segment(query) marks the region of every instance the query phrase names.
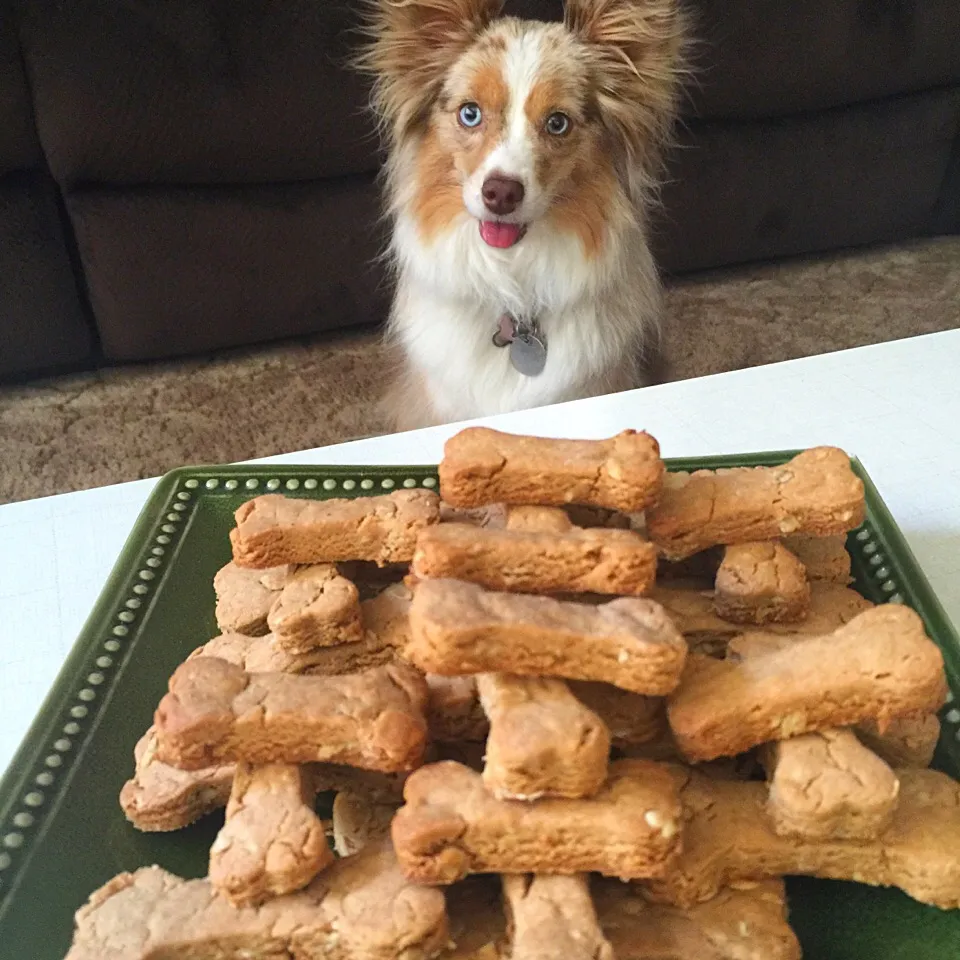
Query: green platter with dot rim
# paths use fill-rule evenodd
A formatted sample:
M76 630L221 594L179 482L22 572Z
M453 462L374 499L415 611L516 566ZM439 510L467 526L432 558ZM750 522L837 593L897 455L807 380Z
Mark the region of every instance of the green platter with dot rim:
M116 799L132 768L132 748L149 724L172 670L194 649L216 634L212 576L230 557L228 534L236 507L249 498L270 491L315 498L381 493L406 486L436 487L435 467L252 467L181 468L162 478L143 510L90 617L0 787L0 960L61 960L70 944L73 914L91 892L119 872L154 863L188 878L205 874L208 849L223 819L214 815L186 830L169 834L142 834L127 824ZM849 884L799 879L789 883L792 922L802 941L806 960L955 960L960 957L960 911L944 912L917 904L901 893ZM858 589L873 602L905 602L917 610L945 654L953 700L942 712L943 731L935 765L960 778L960 642L893 520L861 465L853 460L867 491L867 521L847 538ZM779 464L794 454L791 450L739 456L667 461L673 470Z

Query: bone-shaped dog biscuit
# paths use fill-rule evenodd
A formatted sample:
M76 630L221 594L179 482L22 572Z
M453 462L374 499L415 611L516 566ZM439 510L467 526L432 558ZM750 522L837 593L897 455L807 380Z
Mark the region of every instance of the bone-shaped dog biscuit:
M255 907L238 909L216 894L208 879L186 881L156 866L118 875L96 891L76 913L74 939L66 960L154 960L159 956L236 956L241 949L268 960L288 960L292 936L295 931L315 929L326 921L321 908L326 884L318 880L305 891Z
M238 566L258 568L277 566L285 563L306 564L358 560L374 561L380 564L408 561L412 558L418 533L439 520L439 498L433 491L415 489L398 491L385 496L317 501L270 494L255 498L243 504L236 512L237 525L230 533L234 561Z
M592 871L628 878L661 875L680 845L678 779L675 773L651 762L628 760L611 764L609 779L602 790L589 800L546 799L531 803L496 800L487 790L479 773L451 761L424 766L409 777L404 790L405 803L392 822L392 839L405 875L421 883L450 884L470 873L549 873L568 874Z
M138 829L145 832L167 832L181 829L212 812L225 806L230 795L235 773L235 764L227 763L192 771L186 771L161 762L157 755L157 740L155 728L151 727L134 747L135 772L133 777L124 784L120 794L120 804L127 819Z
M348 960L354 956L380 960L413 959L436 957L450 941L443 892L408 883L401 869L389 838L371 839L356 855L339 860L330 872L334 873L323 905L329 921L324 938L316 940L317 957Z
M811 599L811 591L804 566L799 559L778 542L766 541L731 545L727 547L715 579L714 606L719 616L732 622L760 625L773 622L792 623L803 620L808 615Z
M600 927L590 892L588 877L581 874L569 876L542 875L512 875L503 877L504 898L509 919L511 960L617 960L614 951Z
M199 657L183 663L170 680L170 690L160 703L155 716L160 759L191 770L227 760L244 760L251 763L303 763L315 761L350 764L366 769L390 772L411 769L420 763L426 742L426 724L423 715L427 692L421 674L407 665L393 664L357 674L328 677L279 674L249 674L234 665L215 658Z
M775 539L788 534L838 535L856 527L864 520L865 507L863 482L853 473L848 456L836 447L818 447L803 452L782 466L741 468L667 475L660 499L646 514L647 533L668 558L679 559L716 545Z
M850 730L835 729L812 733L769 745L763 753L769 783L768 810L772 824L777 834L811 839L875 839L891 824L898 801L900 786L896 774L884 761L862 744Z
M473 582L495 590L510 590L532 593L583 593L641 595L652 586L656 571L656 549L633 531L595 528L589 529L573 528L565 532L523 529L474 528L468 525L449 523L427 529L418 540L411 571L418 579L451 578Z
M268 625L281 649L293 654L307 653L319 647L326 647L359 641L364 635L358 589L352 582L339 574L335 566L328 564L316 564L302 568L290 577L268 614Z
M890 827L878 839L870 841L828 840L811 841L777 836L765 815L766 787L760 783L712 780L689 771L682 795L685 812L683 850L664 875L643 885L647 895L658 901L685 907L713 898L722 887L736 881L788 875L802 875L897 887L918 901L946 909L960 908L960 786L946 774L927 770L900 770L900 801Z
M284 566L263 570L252 570L239 567L231 561L218 571L214 578L214 588L216 596L216 622L223 633L235 632L255 636L263 635L269 631L267 620L269 612L279 595L285 582L294 572L294 566Z
M309 768L280 764L253 766L239 763L226 812L226 820L210 850L209 877L214 888L235 906L253 906L267 899L303 888L334 859L326 838L323 825L314 810L315 785Z
M676 688L686 659L687 645L659 604L640 598L622 598L599 606L560 601L547 597L488 592L473 584L450 580L424 581L416 591L410 613L411 639L404 655L426 672L448 675L502 671L522 675L550 675L573 679L604 681L637 693L661 696Z
M87 904L77 912L74 941L66 960L155 960L160 957L255 957L261 960L378 960L433 960L447 944L449 935L443 893L406 882L388 845L372 845L355 856L339 860L302 891L268 901L260 907L235 908L215 894L208 879L185 881L155 866L119 875L93 894Z
M120 794L120 805L129 821L138 829L145 832L164 832L178 830L227 804L236 772L234 763L222 763L194 770L182 770L159 760L156 728L151 726L134 748L135 769L134 776L124 784ZM274 657L270 637L254 637L238 633L227 633L192 652L191 657L216 656L246 668L248 660L257 658L253 651L260 651L273 662L287 663L289 657L281 652Z
M464 429L446 442L439 470L441 495L449 504L461 507L475 507L491 503L552 505L587 504L628 512L639 512L657 499L663 481L664 467L656 440L648 434L627 430L605 441L557 440L508 434L482 427Z
M306 672L327 675L359 672L395 659L395 648L403 648L409 636L410 592L401 585L393 585L373 599L361 603L365 625L364 638L355 643L319 649L308 654L292 655L279 648L273 636L251 637L237 633L225 634L210 641L191 655L218 657L243 668L247 672ZM155 727L151 727L135 747L135 774L121 790L120 802L126 816L139 829L145 831L170 831L180 829L227 804L234 775L234 764L228 763L192 770L182 770L159 761ZM391 777L366 771L351 771L346 782L351 783L359 778ZM395 788L398 799L402 786ZM478 702L475 711L482 715Z
M695 761L737 755L759 744L832 727L848 726L870 718L881 720L939 708L946 695L942 653L926 635L919 615L902 605L885 605L868 610L828 636L801 639L788 647L739 661L709 661L697 663L696 669L690 669L668 702L668 719L678 745L687 758Z
M898 799L899 783L891 767L865 745L849 730L828 728L767 745L761 752L769 783L768 811L775 830L785 836L795 835L804 838L873 839L890 823ZM742 660L790 649L798 641L786 635L756 633L735 638L729 645L728 658Z
M579 798L597 794L606 779L610 749L610 734L600 717L577 699L562 680L543 677L522 677L510 674L489 673L477 677L479 697L490 722L483 779L488 789L499 799L533 800L543 796Z
M783 882L779 880L748 882L725 888L710 900L683 909L664 904L649 903L627 885L614 881L598 879L591 885L598 918L618 960L801 960L801 946L787 920L787 900Z
M768 812L775 830L782 835L813 839L874 839L889 825L898 801L899 781L890 766L858 740L854 733L846 729L824 729L766 745L761 752L769 783ZM787 649L797 642L788 636L758 634L736 638L730 645L727 656L742 659Z

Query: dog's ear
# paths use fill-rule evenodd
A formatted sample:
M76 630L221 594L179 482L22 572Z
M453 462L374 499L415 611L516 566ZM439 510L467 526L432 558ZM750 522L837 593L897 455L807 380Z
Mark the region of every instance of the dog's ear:
M388 135L393 138L401 136L427 115L442 86L446 74L457 58L502 10L504 0L367 0L368 15L367 22L368 46L358 60L358 67L374 77L373 106Z
M677 0L565 0L565 24L590 49L593 61L596 102L601 117L642 177L652 175L665 139L669 136L679 101L680 81L686 70L686 54L688 42L687 19Z

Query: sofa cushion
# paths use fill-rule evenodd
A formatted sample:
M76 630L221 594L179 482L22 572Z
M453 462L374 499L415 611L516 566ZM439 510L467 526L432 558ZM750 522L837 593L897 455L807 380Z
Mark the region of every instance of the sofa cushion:
M66 251L57 205L55 184L42 174L19 172L0 178L0 376L23 375L44 369L84 362L91 357L93 340L89 322L81 305Z
M338 0L90 0L23 0L21 35L35 101L38 129L52 172L60 182L158 183L261 182L307 179L368 171L376 165L375 142L363 107L366 97L361 81L347 65L357 4Z
M41 155L34 127L31 107L16 34L12 6L7 3L0 3L0 132L0 176L11 171L34 168L39 165Z
M691 89L692 113L705 118L751 118L775 116L851 104L960 82L960 0L804 0L800 2L761 0L697 0L694 8L700 45L694 57L698 81Z
M695 82L691 86L687 112L708 119L768 117L848 104L960 82L960 0L716 0L687 0L696 43L693 53ZM507 12L552 21L562 16L562 0L507 0Z
M672 155L668 181L663 190L663 211L655 226L655 245L660 265L670 272L683 272L734 263L904 238L934 231L942 218L949 215L950 191L960 189L955 180L951 188L948 167L960 124L960 87L791 118L762 121L693 122L687 130L680 147Z
M254 187L81 189L68 194L67 201L87 279L87 286L106 357L116 360L158 358L371 322L382 317L389 297L372 262L383 243L377 229L377 192L371 178L357 177L311 184Z

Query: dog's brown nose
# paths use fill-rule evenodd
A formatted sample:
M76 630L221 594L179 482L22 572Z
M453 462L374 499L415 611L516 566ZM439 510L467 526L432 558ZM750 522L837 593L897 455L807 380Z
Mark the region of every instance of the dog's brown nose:
M506 215L514 212L523 200L525 191L523 185L520 181L500 176L490 176L484 182L482 188L482 195L485 206L492 213L496 215Z

